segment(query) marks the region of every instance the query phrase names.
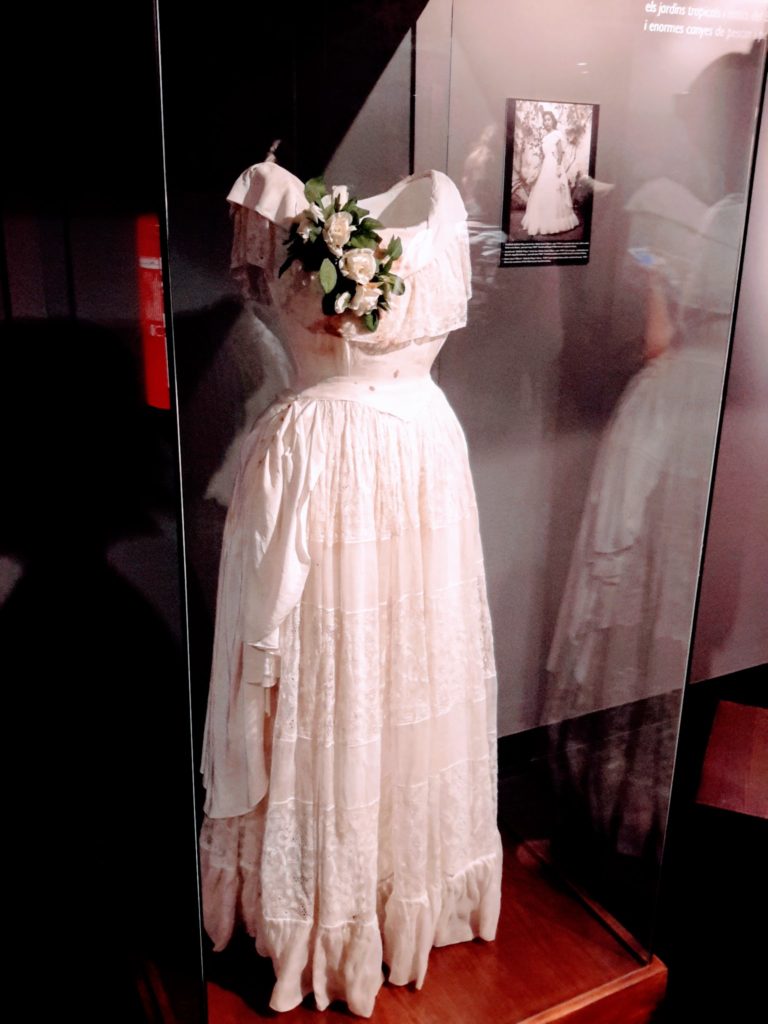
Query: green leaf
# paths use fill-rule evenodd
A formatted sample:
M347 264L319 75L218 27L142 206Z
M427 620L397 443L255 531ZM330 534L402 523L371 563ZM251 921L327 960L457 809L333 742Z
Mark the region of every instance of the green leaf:
M308 180L304 188L304 194L309 203L320 203L320 201L327 193L327 189L322 176Z
M336 285L338 275L336 268L330 259L324 258L319 269L319 277L324 293L328 294L333 290Z
M384 260L380 266L380 273L383 277L388 274L390 270L392 265L392 261L391 257Z
M379 240L377 235L362 234L358 232L350 237L349 246L355 248L361 248L376 249Z
M370 332L375 332L378 325L378 313L374 310L364 315L362 319L365 326Z
M360 224L360 230L371 234L375 228L383 228L384 226L381 222L374 218L370 217L365 217Z
M391 259L394 260L398 259L402 254L402 243L399 237L394 237L390 242L387 251Z
M392 294L396 296L401 295L405 292L405 285L402 279L396 275L392 275Z
M346 211L351 213L358 224L365 218L368 213L368 210L359 206L356 200L351 200L344 208Z

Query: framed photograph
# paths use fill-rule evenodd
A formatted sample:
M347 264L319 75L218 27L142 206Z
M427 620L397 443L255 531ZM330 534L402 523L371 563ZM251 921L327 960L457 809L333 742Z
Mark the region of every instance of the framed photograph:
M591 231L592 201L599 108L597 104L531 99L508 99L506 106L506 152L502 230L508 239L501 244L500 267L585 264L589 261Z

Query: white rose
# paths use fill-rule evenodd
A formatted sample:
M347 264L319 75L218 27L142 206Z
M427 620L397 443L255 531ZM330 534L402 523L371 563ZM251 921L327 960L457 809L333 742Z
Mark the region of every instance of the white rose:
M346 292L341 292L335 299L334 307L337 314L341 314L346 310L350 303L351 297L350 293Z
M361 317L374 310L377 306L382 293L381 289L376 285L369 283L364 283L357 286L354 296L348 304L348 308L356 314Z
M317 203L312 203L307 212L312 220L316 223L323 223L325 218L323 209Z
M332 186L332 200L339 199L339 208L342 208L349 200L348 186L342 185L340 186Z
M377 271L377 263L373 250L362 248L348 251L341 258L339 266L343 275L361 285L368 283Z
M305 214L302 215L298 223L297 230L299 235L305 242L309 240L310 232L314 226L314 222Z
M344 212L337 212L330 216L323 230L323 236L329 249L334 256L338 257L342 255L344 245L348 242L352 232L352 215Z

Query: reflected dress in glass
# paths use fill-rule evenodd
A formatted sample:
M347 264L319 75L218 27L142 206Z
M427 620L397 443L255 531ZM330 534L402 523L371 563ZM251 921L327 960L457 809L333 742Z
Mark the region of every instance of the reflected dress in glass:
M664 178L643 184L626 207L632 217L630 237L657 251L660 236L667 240L661 269L651 271L664 296L674 296L678 308L670 315L674 330L666 349L648 358L643 368L631 379L615 408L600 443L565 586L547 668L557 679L549 706L553 718L573 717L597 706L615 706L680 688L685 676L717 426L744 203L739 195L728 195L709 208L680 186Z
M275 969L271 1008L287 1011L312 991L320 1009L340 998L358 1015L370 1016L386 963L390 983L423 985L431 946L495 936L500 906L501 845L496 823L496 680L476 504L463 432L429 370L449 331L465 325L470 283L466 214L455 185L439 171L415 177L360 203L385 225L382 244L399 235L404 249L396 269L407 287L371 334L351 314L323 317L317 283L296 264L278 279L288 225L307 205L301 181L272 162L245 170L228 197L234 212L233 270L245 282L262 273L281 320L283 340L295 369L294 385L265 412L246 441L224 535L203 769L207 795L201 844L205 926L220 950L241 918Z

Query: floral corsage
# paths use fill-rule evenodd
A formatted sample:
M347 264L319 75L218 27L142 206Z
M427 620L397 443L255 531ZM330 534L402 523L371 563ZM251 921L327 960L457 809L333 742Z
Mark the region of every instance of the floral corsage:
M350 198L346 186L334 186L329 194L322 178L313 178L305 184L304 193L310 205L292 224L287 242L288 255L279 272L281 276L295 260L299 260L307 273L316 274L323 292L322 310L328 316L348 313L357 316L370 332L376 331L381 314L390 309L390 297L404 294L405 286L401 278L392 272L392 265L402 254L402 241L395 236L385 248L376 229L384 226L357 203L356 198Z

